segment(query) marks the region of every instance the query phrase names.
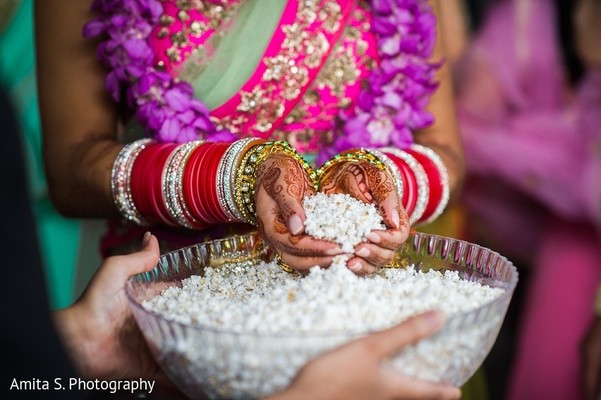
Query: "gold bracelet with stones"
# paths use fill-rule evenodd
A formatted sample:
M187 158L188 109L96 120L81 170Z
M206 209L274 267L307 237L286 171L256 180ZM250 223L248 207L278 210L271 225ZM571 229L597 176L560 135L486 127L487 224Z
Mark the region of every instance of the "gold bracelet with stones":
M320 182L331 172L332 168L338 164L345 162L367 162L381 170L386 171L387 169L386 165L374 154L366 149L362 148L355 150L338 154L327 161L316 171L318 182Z
M270 141L251 147L243 156L236 172L235 189L234 199L237 207L243 217L243 221L255 225L257 224L256 211L254 202L256 191L255 183L258 166L270 155L278 152L287 154L299 162L308 174L314 186L317 187L317 175L303 157L288 143L284 141Z

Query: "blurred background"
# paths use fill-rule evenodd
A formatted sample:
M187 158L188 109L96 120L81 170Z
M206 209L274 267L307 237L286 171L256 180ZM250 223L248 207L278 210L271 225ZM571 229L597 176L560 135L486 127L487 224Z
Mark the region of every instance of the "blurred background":
M33 25L33 0L1 0L0 5L0 84L9 94L20 122L23 135L24 149L28 163L28 172L33 209L38 225L38 231L44 259L51 303L55 307L65 307L73 301L73 284L80 243L81 221L65 218L57 213L48 195L42 155L42 142L36 90L35 49Z

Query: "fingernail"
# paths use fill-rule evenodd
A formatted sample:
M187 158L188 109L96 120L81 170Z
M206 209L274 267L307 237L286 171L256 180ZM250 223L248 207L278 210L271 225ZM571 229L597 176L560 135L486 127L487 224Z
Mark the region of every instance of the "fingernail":
M142 246L145 247L147 246L149 242L152 235L150 231L145 232L145 233L143 237Z
M356 252L356 255L364 258L369 256L370 255L370 251L368 248L364 247L362 248Z
M348 265L348 268L354 272L357 272L361 270L362 269L362 265L361 263L357 261L352 264Z
M379 243L381 240L380 236L377 233L373 232L369 232L366 236L367 239L373 243Z
M303 228L303 224L299 216L295 214L290 217L289 222L289 226L290 232L294 235L296 235L302 232Z
M397 229L399 228L400 224L400 217L398 212L395 208L392 212L391 219L392 224L393 224L392 228Z
M425 319L428 324L433 328L438 328L438 327L443 325L444 321L444 316L441 312L437 311L430 311L424 314L425 318Z
M344 253L344 252L341 248L337 247L333 248L330 249L326 250L325 249L325 254L328 255L339 255Z

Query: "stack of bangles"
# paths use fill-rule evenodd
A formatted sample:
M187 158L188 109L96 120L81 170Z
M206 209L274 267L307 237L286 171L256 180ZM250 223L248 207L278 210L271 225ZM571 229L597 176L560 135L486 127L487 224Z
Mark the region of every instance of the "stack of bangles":
M423 225L431 223L439 217L444 211L449 202L450 194L449 179L446 167L438 154L430 148L419 144L413 144L408 148L403 150L390 147L382 148L377 151L371 151L378 155L384 164L388 167L396 181L401 181L402 185L397 183L397 189L401 188L399 196L406 211L411 225Z
M328 161L315 172L299 153L285 141L268 141L253 137L239 140L232 143L195 141L182 144L174 143L158 143L151 139L142 139L125 145L118 155L113 165L111 185L113 200L122 216L135 224L146 225L157 223L194 229L202 229L214 224L229 222L243 222L256 225L257 221L254 201L257 168L269 155L278 152L286 154L297 160L306 171L317 189L319 185L319 177L338 162L367 162L390 173L395 182L396 189L412 225L432 222L444 211L449 199L449 185L447 171L440 157L430 148L415 143L405 150L387 147L376 150L360 149L343 153Z
M312 172L304 160L288 143L280 141L267 142L259 138L245 138L232 143L195 141L182 144L174 143L158 143L150 139L142 139L125 145L118 155L113 165L111 185L113 200L122 216L135 224L146 225L157 223L194 229L200 229L223 222L243 222L255 224L254 193L257 166L270 154L277 152L285 153L297 159L307 171Z

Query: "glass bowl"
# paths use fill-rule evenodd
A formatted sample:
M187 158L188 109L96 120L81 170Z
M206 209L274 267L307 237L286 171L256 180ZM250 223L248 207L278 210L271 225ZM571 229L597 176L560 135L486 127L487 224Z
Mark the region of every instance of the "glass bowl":
M363 335L368 332L346 334L282 336L237 333L211 327L188 325L170 320L158 313L145 309L141 304L170 286L181 286L181 281L192 275L202 275L206 266L220 266L226 268L232 263L267 261L271 254L256 233L202 243L162 255L155 270L130 277L126 285L126 292L136 320L150 348L161 367L182 392L191 398L236 399L260 398L281 390L288 386L301 368L311 359L331 349ZM414 265L416 269L424 271L431 269L458 271L461 278L504 289L501 296L470 311L449 316L444 326L438 333L404 349L387 361L387 365L411 377L461 386L475 373L489 353L498 335L518 280L518 274L514 265L503 256L487 248L460 240L422 233L413 233L396 255L394 262L400 267Z

